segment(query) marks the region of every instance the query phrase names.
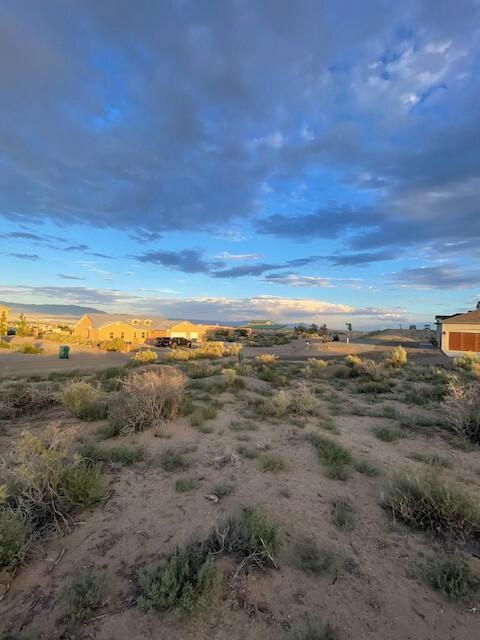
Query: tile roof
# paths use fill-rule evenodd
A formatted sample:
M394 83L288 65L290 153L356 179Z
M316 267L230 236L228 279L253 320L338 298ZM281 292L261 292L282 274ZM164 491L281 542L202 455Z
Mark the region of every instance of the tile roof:
M137 328L146 328L148 325L148 329L152 330L157 329L166 329L178 323L177 321L168 320L160 316L147 316L123 314L103 314L87 313L88 318L92 321L93 327L97 329L113 322L123 322ZM152 324L145 325L143 321L150 320ZM133 320L139 320L138 324L133 324Z

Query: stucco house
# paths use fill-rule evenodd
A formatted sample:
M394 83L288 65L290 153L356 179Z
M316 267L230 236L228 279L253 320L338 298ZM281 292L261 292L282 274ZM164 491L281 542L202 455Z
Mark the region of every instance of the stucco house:
M118 338L123 340L127 343L142 344L148 340L152 340L159 337L183 337L193 341L203 341L207 332L216 329L213 325L196 324L186 321L175 321L153 316L148 318L122 314L97 314L87 313L74 326L74 335L82 339L97 342L110 340Z
M467 352L471 352L480 356L480 309L479 309L461 314L456 314L449 316L437 316L436 320L437 324L437 337L439 346L444 353L449 356L460 356Z

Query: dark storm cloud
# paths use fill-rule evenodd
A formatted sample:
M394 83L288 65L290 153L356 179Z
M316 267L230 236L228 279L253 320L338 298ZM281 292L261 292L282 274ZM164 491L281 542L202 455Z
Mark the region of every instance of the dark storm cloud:
M269 180L303 179L314 170L330 171L341 186L375 195L366 205L339 192L336 205L312 198L308 211L259 216L257 232L296 240L345 238L348 260L353 251L369 253L396 245L405 247L426 241L480 239L480 136L477 31L479 4L473 0L431 2L418 0L396 3L373 0L369 3L272 0L214 3L204 0L162 3L88 0L78 3L3 0L0 6L0 215L20 223L50 218L62 225L77 223L130 230L140 242L152 241L168 230L206 230L216 233L231 220L255 219L261 212L262 186ZM211 268L193 255L176 264L168 264L207 273Z
M366 265L387 260L390 260L399 257L399 250L383 250L383 251L333 255L328 258L332 265L337 266L355 266Z
M452 266L438 266L434 267L429 267L409 269L405 269L393 275L393 281L407 287L420 288L444 289L460 289L474 287L480 288L480 269L474 270L462 270Z
M212 266L212 264L204 260L199 250L193 249L191 250L184 250L177 252L166 250L153 250L133 257L140 262L154 264L174 269L187 273L209 273Z

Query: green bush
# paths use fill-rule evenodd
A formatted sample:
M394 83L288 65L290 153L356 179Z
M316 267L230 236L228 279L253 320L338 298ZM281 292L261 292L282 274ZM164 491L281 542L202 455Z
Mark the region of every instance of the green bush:
M81 420L92 421L100 420L106 418L108 414L108 406L100 389L89 382L83 381L69 381L59 396L61 403L74 415Z
M394 517L403 521L411 527L428 531L437 535L448 535L459 539L463 539L480 534L480 508L476 502L453 485L441 480L435 472L429 471L423 473L404 470L393 475L388 482L382 495L382 505L391 511Z
M163 470L167 472L175 472L184 471L188 469L190 465L189 461L185 458L180 450L169 447L163 451L160 455L160 465Z
M426 559L423 563L420 568L421 575L431 587L440 592L449 600L466 604L472 604L476 595L480 589L480 580L478 576L474 575L464 557L458 555L444 558L431 557Z
M354 516L353 509L349 501L344 498L338 498L333 501L332 520L335 526L340 529L352 529L354 524Z
M82 445L79 451L80 455L85 459L94 462L113 464L132 465L140 461L145 460L145 450L140 446L129 447L125 446L116 446L107 448L92 444Z
M94 612L105 604L107 596L108 584L106 573L102 571L96 571L87 565L83 565L78 568L72 576L69 584L64 593L64 597L68 603L70 612L73 618L79 621L84 620L90 616Z
M234 490L234 486L225 482L221 482L213 486L210 492L215 495L220 499L228 496L232 494Z
M203 543L193 543L182 548L178 548L162 567L154 569L139 571L139 595L136 603L142 611L156 613L172 612L178 615L187 615L200 605L205 603L212 593L215 587L217 574L214 562L214 557Z
M289 551L289 555L290 561L293 566L307 574L320 575L330 575L336 578L351 569L350 562L342 557L329 547L324 545L319 545L316 541L311 538L305 537L300 537L291 544Z
M363 475L370 477L374 477L379 475L379 470L375 467L366 461L361 460L354 462L354 466L355 470Z
M189 478L185 479L178 479L175 484L175 489L177 493L186 493L194 491L198 488L198 483L194 479Z
M334 627L329 624L323 624L308 617L293 623L290 636L291 640L338 640L338 635Z
M288 466L286 462L283 457L278 454L272 453L264 453L259 457L260 466L260 470L264 472L271 472L276 473L287 470Z
M14 565L22 560L24 552L30 533L30 528L21 513L14 511L7 506L0 505L0 567Z

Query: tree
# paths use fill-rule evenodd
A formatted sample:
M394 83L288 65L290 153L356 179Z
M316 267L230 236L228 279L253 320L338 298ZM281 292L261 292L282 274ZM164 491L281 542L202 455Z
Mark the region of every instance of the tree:
M348 322L347 321L346 325L349 335L349 341L351 340L352 334L352 324Z
M476 310L480 310L480 301L478 301L476 305Z
M5 310L3 310L0 316L0 339L7 334L8 326L7 318L7 314Z
M16 331L16 335L21 336L27 336L31 335L31 331L27 323L26 316L22 312L19 316L19 320L17 323Z

